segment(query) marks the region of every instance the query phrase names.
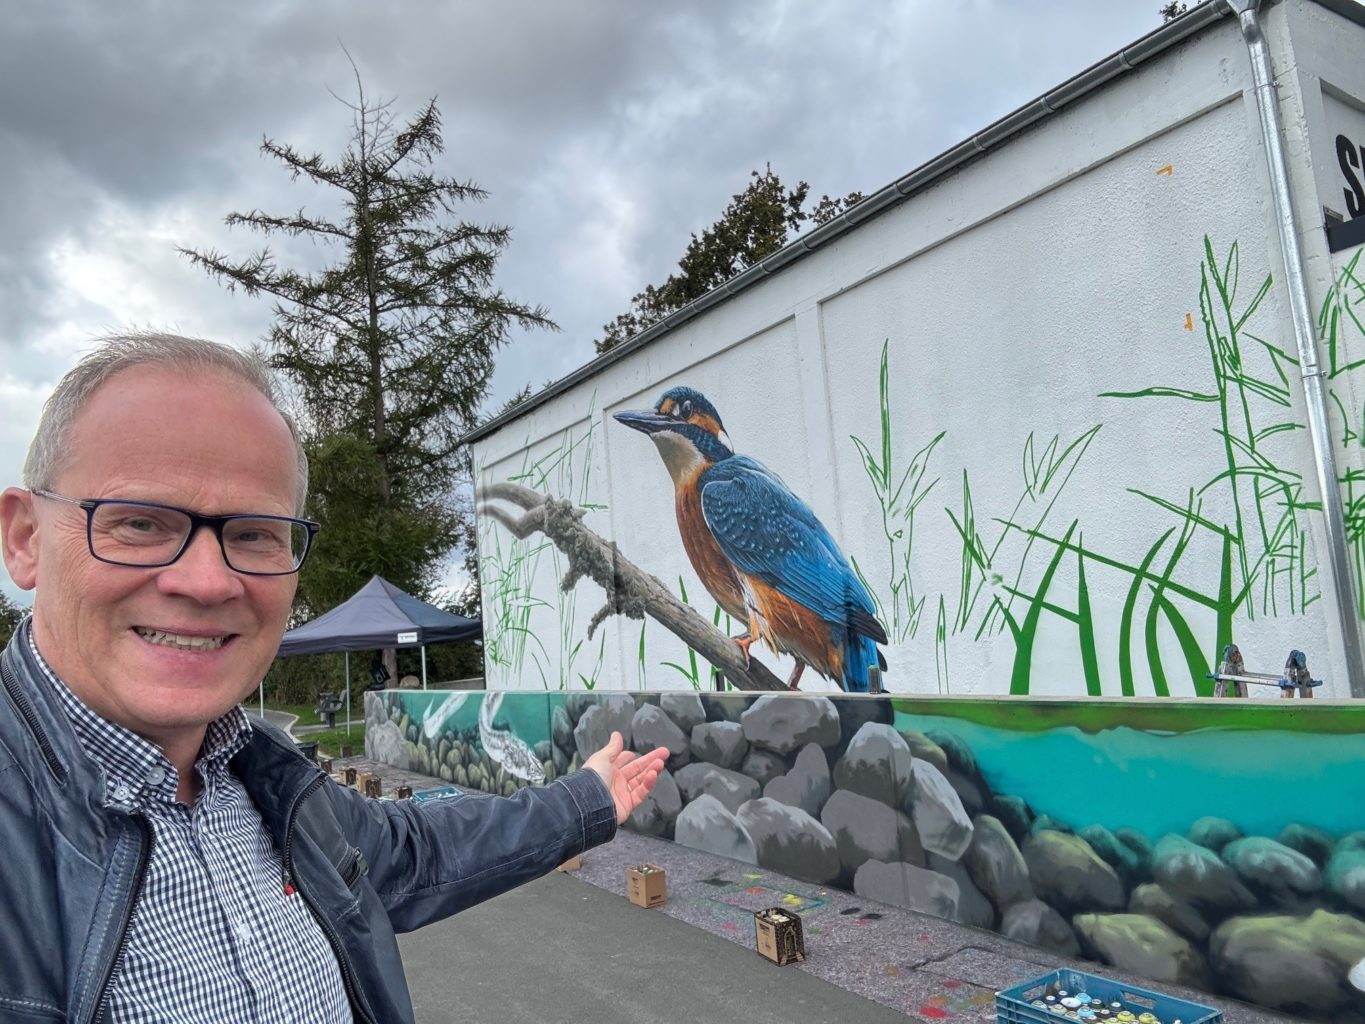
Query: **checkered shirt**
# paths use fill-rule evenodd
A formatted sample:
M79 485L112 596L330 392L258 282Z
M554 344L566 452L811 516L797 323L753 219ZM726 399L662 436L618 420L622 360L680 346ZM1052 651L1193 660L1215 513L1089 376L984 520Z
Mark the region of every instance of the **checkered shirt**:
M50 671L29 634L29 642L37 661L54 688L87 755L105 770L110 799L143 816L152 828L152 851L120 959L107 993L107 1021L135 1024L241 1024L245 1022L349 1022L353 1019L337 960L325 935L298 893L285 894L281 856L242 784L229 770L228 760L248 742L252 729L240 706L209 725L196 767L203 781L203 792L192 807L177 801L178 773L157 746L93 713Z

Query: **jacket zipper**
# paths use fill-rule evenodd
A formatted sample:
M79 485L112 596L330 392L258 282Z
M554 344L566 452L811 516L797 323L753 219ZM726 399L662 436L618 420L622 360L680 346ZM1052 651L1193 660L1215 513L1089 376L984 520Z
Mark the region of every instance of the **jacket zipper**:
M351 848L344 863L344 870L338 869L342 879L348 888L354 884L366 871L368 866L362 852L357 848Z
M145 840L141 847L133 888L127 903L119 934L119 941L115 954L101 984L95 1013L90 1020L98 1023L103 1021L113 981L125 957L129 929L145 878L146 870L150 860L154 843L154 832L144 817L140 814L135 816Z
M370 1012L355 982L351 966L339 936L331 924L319 910L305 887L298 883L293 867L292 848L298 814L303 804L326 780L326 776L319 774L302 791L292 807L287 822L284 847L282 857L286 888L293 884L331 945L339 966L348 998L359 1015L359 1019L367 1024L379 1024Z
M66 780L66 770L57 757L48 737L40 725L29 698L16 681L10 669L6 658L0 656L0 676L6 691L36 742L49 770L59 784L64 784Z

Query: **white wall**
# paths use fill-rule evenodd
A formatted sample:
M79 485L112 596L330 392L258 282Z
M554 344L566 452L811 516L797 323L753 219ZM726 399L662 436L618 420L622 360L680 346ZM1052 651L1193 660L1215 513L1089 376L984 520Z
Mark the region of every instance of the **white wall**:
M595 506L584 520L629 558L710 617L714 607L688 563L677 534L671 481L647 437L612 420L614 411L651 408L666 388L685 383L716 405L736 450L766 463L814 510L869 581L891 638L886 688L903 692L1085 694L1088 676L1106 695L1155 693L1153 653L1173 695L1195 692L1182 637L1214 660L1225 531L1234 594L1251 581L1232 628L1251 670L1279 671L1290 648L1304 649L1326 695L1347 696L1340 653L1318 592L1315 513L1300 506L1317 499L1309 444L1246 51L1230 18L1058 114L873 221L628 356L476 444L480 484L510 478L567 443L574 454L538 487ZM540 550L533 574L498 582L512 539L487 516L481 523L485 627L493 651L508 608L526 607L527 655L489 659L490 687L674 688L692 685L670 662L691 671L685 646L660 626L636 622L611 617L590 642L584 632L603 595L589 582L562 596L556 586L567 561L538 536L518 550ZM1361 30L1309 3L1272 7L1282 53L1292 52L1295 71L1280 84L1303 108L1300 177L1325 181L1320 126L1343 119L1312 75L1320 54L1340 97L1358 86ZM883 427L878 382L885 348L894 477L941 433L926 462L920 488L933 487L894 543L853 437L880 453ZM1220 394L1209 346L1228 345L1229 325L1205 258L1206 237L1219 273L1236 282L1232 321L1238 323L1269 275L1273 284L1238 329L1241 380L1224 364L1225 403L1176 396ZM1080 611L1080 561L1073 546L1058 560L1035 623L1026 612L1071 524L1071 545L1083 547L1092 644ZM963 523L968 489L977 532L992 561L963 584ZM1347 263L1313 250L1317 304ZM1363 367L1331 382L1360 424ZM891 607L910 542L909 574L920 613ZM792 665L756 645L753 653L781 675ZM997 599L1012 615L1020 639L990 607ZM802 689L833 689L808 670ZM1358 439L1343 464L1361 468ZM1147 397L1112 397L1154 388L1170 389Z

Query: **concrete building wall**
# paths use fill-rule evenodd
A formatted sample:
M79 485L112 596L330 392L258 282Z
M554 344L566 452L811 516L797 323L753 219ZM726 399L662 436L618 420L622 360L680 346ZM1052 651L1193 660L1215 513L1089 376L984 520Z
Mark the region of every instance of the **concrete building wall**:
M671 689L712 686L707 664L654 616L607 615L589 635L590 620L613 596L588 578L560 590L570 555L537 531L518 539L487 508L517 512L495 488L507 480L579 506L584 526L730 636L745 632L707 589L681 542L673 482L650 438L613 418L618 412L653 409L668 389L685 385L710 400L735 451L766 465L827 529L884 626L885 688L899 693L1202 696L1225 643L1239 643L1249 670L1278 673L1291 649L1305 650L1321 696L1346 696L1345 659L1330 598L1313 455L1246 47L1230 17L1150 60L769 278L675 328L475 442L488 677L491 689ZM1315 313L1334 326L1329 383L1348 525L1365 526L1365 388L1365 297L1359 251L1327 252L1321 207L1347 212L1335 137L1365 141L1360 27L1318 4L1289 0L1266 10ZM785 679L796 662L757 641L750 654ZM802 690L835 690L837 681L806 670ZM1359 571L1365 529L1350 534Z

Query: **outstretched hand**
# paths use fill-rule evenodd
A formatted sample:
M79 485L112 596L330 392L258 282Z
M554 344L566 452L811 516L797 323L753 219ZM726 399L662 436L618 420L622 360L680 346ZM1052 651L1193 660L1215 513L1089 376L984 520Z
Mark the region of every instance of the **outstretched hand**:
M595 771L607 787L615 802L618 824L622 824L629 816L648 796L654 787L669 755L668 749L660 747L642 755L625 750L623 738L619 732L613 732L607 745L595 752L584 762L583 767Z

